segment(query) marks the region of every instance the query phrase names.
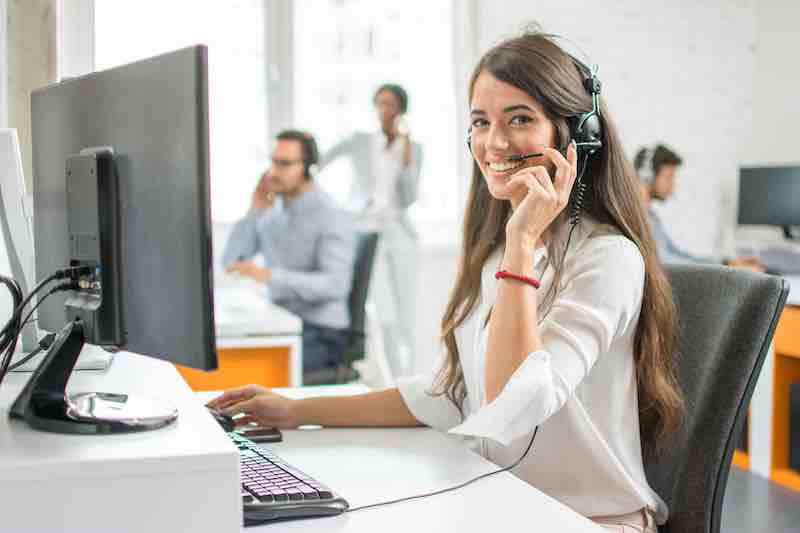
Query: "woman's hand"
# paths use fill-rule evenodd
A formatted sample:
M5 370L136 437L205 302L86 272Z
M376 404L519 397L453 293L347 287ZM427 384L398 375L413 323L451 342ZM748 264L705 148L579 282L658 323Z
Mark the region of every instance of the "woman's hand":
M544 155L555 165L555 177L551 178L550 174L544 166L527 167L514 174L509 180L509 187L516 186L527 189L523 198L516 207L506 226L507 240L520 244L527 249L532 249L552 222L568 204L571 191L577 175L577 155L574 143L569 144L566 159L558 150L551 148L544 148Z
M261 426L287 429L296 428L299 424L294 411L295 401L275 393L263 387L256 385L248 385L244 387L227 391L207 404L209 408L220 410L230 416L245 415L236 419L237 426L255 423Z

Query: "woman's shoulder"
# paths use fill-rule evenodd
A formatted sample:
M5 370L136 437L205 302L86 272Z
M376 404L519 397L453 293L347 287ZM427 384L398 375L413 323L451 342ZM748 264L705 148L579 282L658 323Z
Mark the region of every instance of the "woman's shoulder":
M598 222L590 221L584 229L584 237L575 251L576 266L586 265L584 266L596 265L602 267L612 267L616 271L628 274L644 274L644 259L640 250L634 242L619 231L616 227Z

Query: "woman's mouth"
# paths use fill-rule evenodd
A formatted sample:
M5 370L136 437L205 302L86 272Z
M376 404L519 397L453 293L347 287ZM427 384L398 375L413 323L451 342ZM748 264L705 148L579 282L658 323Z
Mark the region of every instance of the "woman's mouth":
M487 167L491 173L497 177L508 177L515 171L520 168L525 164L525 161L516 161L512 162L487 162Z

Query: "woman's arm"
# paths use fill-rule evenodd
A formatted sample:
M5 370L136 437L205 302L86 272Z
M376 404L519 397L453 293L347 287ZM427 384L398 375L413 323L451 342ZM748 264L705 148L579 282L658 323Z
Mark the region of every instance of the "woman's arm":
M312 424L327 426L415 426L422 425L411 413L397 388L389 389L351 396L327 397L318 397L295 400L288 398L257 385L249 385L241 388L230 390L208 403L209 408L220 410L231 416L244 415L236 421L240 425L255 421L260 425L284 428L294 428L301 425Z
M555 219L567 205L576 176L577 154L574 144L570 144L566 159L556 150L547 147L545 154L555 167L554 176L543 166L525 168L509 179L509 186L516 186L521 190L512 201L514 211L506 226L506 247L501 268L517 275L532 277L534 269L532 255L535 248ZM510 378L530 353L541 350L543 346L539 329L537 307L538 301L535 288L518 281L504 280L499 283L490 321L485 374L487 403L491 403L501 392Z
M530 353L541 350L543 346L539 330L537 305L538 299L535 287L523 283L510 280L502 280L498 285L495 302L488 328L487 355L485 376L486 384L486 400L489 404L498 396L509 379ZM501 268L510 272L528 277L534 277L534 267L532 257L532 248L514 242L507 245Z
M335 397L320 397L297 400L295 407L296 415L301 424L315 424L326 426L418 426L422 424L410 413L397 387L353 396Z

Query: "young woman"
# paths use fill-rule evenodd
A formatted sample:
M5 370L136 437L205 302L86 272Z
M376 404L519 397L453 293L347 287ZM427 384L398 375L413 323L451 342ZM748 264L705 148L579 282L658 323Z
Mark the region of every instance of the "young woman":
M249 421L287 428L302 424L383 426L426 425L472 438L478 452L500 465L509 465L521 457L536 434L535 446L513 470L517 476L582 514L614 530L632 527L651 532L668 517L666 506L648 484L643 468L642 445L658 448L680 423L683 401L673 373L676 320L670 289L655 253L637 183L605 106L590 89L595 78L547 34L527 33L490 49L477 65L470 83L471 124L469 141L475 164L465 221L459 274L441 324L446 353L433 373L401 381L396 388L347 398L289 400L255 385L227 392L210 404ZM594 152L575 146L576 120L599 111L598 137ZM585 193L581 210L574 209L577 192ZM539 154L520 161L509 162L509 157ZM580 173L585 187L572 187ZM521 280L496 275L501 270Z

